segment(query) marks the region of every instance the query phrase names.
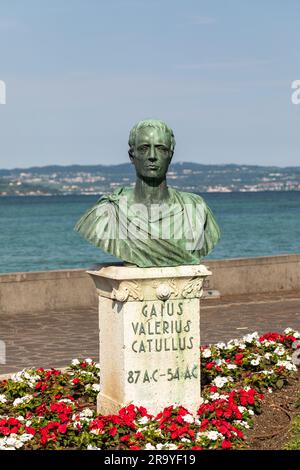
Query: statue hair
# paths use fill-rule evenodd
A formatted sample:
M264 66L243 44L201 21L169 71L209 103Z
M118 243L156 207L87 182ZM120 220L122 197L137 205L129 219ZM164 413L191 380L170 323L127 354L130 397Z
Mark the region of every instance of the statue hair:
M165 134L167 134L170 140L170 149L173 155L174 149L176 144L174 134L172 129L168 127L166 123L160 120L151 119L147 119L145 120L139 121L130 131L128 143L130 148L129 149L129 154L131 155L134 145L135 145L137 132L141 129L149 127L151 127L162 130Z

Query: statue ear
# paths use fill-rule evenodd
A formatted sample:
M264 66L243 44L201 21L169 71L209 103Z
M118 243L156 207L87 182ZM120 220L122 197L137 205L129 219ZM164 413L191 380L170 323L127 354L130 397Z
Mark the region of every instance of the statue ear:
M133 162L134 164L134 157L133 153L131 149L129 149L128 152L129 158L132 164Z

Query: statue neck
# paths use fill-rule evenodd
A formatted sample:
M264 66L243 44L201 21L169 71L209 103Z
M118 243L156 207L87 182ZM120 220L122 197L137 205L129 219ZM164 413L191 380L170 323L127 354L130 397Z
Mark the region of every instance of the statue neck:
M167 202L170 197L165 177L163 180L149 179L143 179L137 176L137 178L134 190L134 196L135 202L144 204L148 206L151 204L160 204L163 202Z

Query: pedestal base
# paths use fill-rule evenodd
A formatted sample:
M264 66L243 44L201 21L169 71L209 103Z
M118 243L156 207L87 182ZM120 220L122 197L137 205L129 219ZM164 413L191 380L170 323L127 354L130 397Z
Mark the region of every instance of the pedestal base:
M99 304L101 389L97 402L98 413L107 414L115 413L123 406L132 403L146 408L149 413L156 414L169 405L181 405L195 413L201 403L200 376L200 300L204 278L211 273L202 265L196 266L182 266L174 268L150 268L144 269L132 267L107 267L95 272L90 272L95 282L99 296Z

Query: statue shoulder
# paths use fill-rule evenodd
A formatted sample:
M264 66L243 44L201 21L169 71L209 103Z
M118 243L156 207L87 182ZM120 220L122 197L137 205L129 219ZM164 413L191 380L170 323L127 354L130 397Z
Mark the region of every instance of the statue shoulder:
M111 193L102 195L99 199L98 198L97 204L111 203L118 202L121 197L128 197L132 194L133 190L133 188L129 187L118 187Z
M171 189L172 195L175 199L179 200L184 204L190 204L201 205L206 208L208 206L207 205L205 201L201 196L197 194L184 191L179 191L173 188L168 188Z

